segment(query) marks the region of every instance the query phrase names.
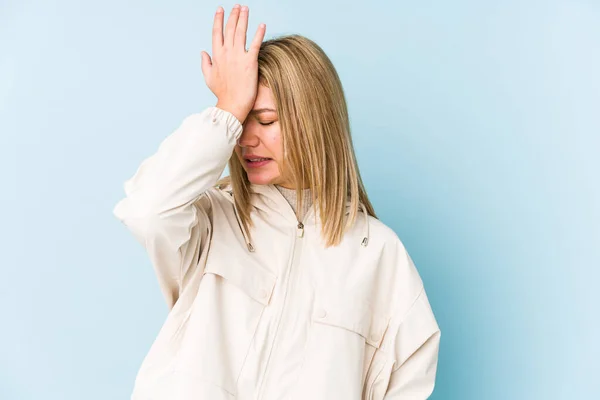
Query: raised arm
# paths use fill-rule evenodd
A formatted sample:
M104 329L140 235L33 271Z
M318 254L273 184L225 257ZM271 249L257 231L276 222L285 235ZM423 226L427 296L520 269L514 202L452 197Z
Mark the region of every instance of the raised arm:
M210 235L210 201L201 195L217 182L232 154L235 145L243 129L242 124L252 107L257 94L258 74L257 56L265 33L264 24L260 26L248 52L245 48L248 10L241 10L239 6L232 11L223 35L223 10L220 6L215 16L213 31L213 58L202 51L202 69L207 85L217 98L217 105L185 118L178 128L161 143L156 153L143 161L133 176L125 182L125 197L116 204L113 211L116 217L124 223L148 252L158 278L161 289L170 308L174 305L183 289L186 277L196 272L199 257Z

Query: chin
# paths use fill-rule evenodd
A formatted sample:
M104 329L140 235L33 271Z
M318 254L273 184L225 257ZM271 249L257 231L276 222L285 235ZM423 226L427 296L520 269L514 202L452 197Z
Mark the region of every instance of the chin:
M248 179L251 184L260 185L266 185L274 183L277 179L279 177L275 176L272 176L271 174L247 173Z

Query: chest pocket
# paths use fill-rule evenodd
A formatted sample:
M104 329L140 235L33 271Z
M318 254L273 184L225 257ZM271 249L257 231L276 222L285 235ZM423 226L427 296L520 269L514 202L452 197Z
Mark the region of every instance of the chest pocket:
M356 294L346 290L333 290L326 293L316 293L311 318L311 326L305 349L304 359L292 399L305 399L309 398L313 400L339 398L349 400L357 400L365 398L365 384L375 352L381 345L389 323L389 318L376 313L367 301L356 296Z
M363 338L367 344L375 348L379 348L388 325L388 319L374 313L368 303L354 298L350 295L346 296L326 296L316 297L313 310L312 321L318 324L323 324L344 329L357 334Z
M276 276L261 266L252 257L224 257L222 253L212 260L209 256L189 318L180 336L181 343L176 368L179 374L189 377L190 381L216 385L230 394L235 395L237 381L264 310L269 303L276 283Z
M204 271L204 275L211 274L222 278L223 282L236 288L253 300L265 306L269 304L270 300L276 281L275 275L259 266L254 262L250 260L242 265L235 262L220 261L212 264L208 264ZM235 310L230 311L235 312Z

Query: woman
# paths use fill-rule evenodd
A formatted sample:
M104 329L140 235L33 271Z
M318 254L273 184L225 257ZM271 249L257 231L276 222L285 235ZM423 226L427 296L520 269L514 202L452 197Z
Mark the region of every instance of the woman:
M202 70L207 84L218 100L216 105L186 118L125 184L126 197L117 204L113 212L129 228L149 253L170 311L137 376L132 400L244 399L426 399L433 390L440 333L419 276L407 252L393 231L376 219L359 174L352 145L347 110L341 83L329 59L315 43L296 34L263 42L266 27L262 23L246 51L247 7L234 7L223 32L223 9L216 12L213 33L213 57L202 52ZM228 161L231 178L216 184Z

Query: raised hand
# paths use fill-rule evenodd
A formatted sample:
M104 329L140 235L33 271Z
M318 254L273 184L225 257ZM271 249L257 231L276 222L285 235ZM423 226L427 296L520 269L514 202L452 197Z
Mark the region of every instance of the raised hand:
M228 19L224 33L223 31L224 11L222 7L218 8L214 18L212 37L212 59L207 52L202 51L202 71L208 88L214 93L218 100L216 106L232 113L243 123L253 106L257 94L258 82L258 55L260 47L265 35L266 25L260 24L247 52L246 49L246 35L248 24L249 8L245 6L235 5Z

